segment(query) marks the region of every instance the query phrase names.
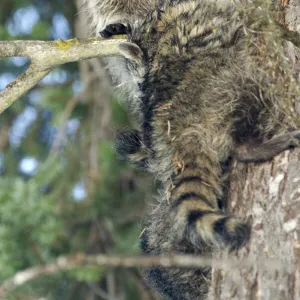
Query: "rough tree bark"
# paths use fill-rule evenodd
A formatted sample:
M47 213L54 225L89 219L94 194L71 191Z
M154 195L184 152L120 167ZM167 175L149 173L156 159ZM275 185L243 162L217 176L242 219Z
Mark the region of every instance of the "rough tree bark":
M242 260L246 258L253 260L253 265L227 272L221 271L215 266L213 270L212 284L210 298L215 300L236 299L241 300L245 299L296 300L300 299L300 149L286 151L278 156L271 162L260 164L246 164L233 162L230 181L228 210L236 215L247 216L252 222L252 228L251 239L247 246L234 255ZM285 21L289 28L294 30L300 27L300 0L280 1L286 5L285 16ZM289 44L287 50L293 63L293 69L299 77L300 63L300 51ZM273 259L281 265L280 271L259 265L256 261L263 258ZM299 112L300 98L297 104Z
M276 157L273 162L261 165L234 163L233 170L231 174L230 195L230 210L238 214L252 219L252 231L250 243L236 255L242 259L246 257L253 259L253 265L225 273L215 268L213 274L211 299L268 299L277 300L289 299L293 300L300 299L300 181L300 149L292 151L287 151ZM257 265L257 260L263 257L277 261L282 265L281 271Z

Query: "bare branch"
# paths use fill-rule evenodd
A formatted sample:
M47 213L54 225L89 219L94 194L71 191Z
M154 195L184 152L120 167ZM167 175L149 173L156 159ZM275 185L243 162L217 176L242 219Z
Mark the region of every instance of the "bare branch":
M203 257L187 255L162 256L141 257L131 257L111 256L102 254L91 256L80 253L73 256L64 256L60 257L54 262L50 264L31 268L17 273L10 279L5 281L4 281L0 287L0 298L17 287L37 278L40 276L55 274L59 272L72 270L79 267L88 266L101 267L105 266L116 267L138 267L145 268L153 266L171 267L175 266L180 267L197 268L210 266L214 266L218 269L222 269L226 271L238 269L252 266L254 263L253 259L245 259L241 261L234 259L228 258L220 260ZM269 269L282 270L285 266L278 261L264 259L256 264L262 268L268 267Z
M47 41L0 41L0 57L11 57L20 56L29 58L32 62L37 63L37 62L41 63L44 69L66 63L101 56L119 55L119 51L117 47L119 43L126 41L125 36L117 36L108 39L98 38L76 39L65 40Z
M52 70L59 65L67 63L96 57L111 56L115 56L120 55L118 48L118 45L126 40L125 36L119 36L108 39L97 38L79 39L73 39L64 41L60 40L54 41L0 41L0 57L7 57L20 56L25 57L31 60L31 64L27 72L18 77L14 82L10 83L4 91L0 92L0 114L2 112L33 87Z
M15 81L9 84L3 92L0 92L0 113L1 113L27 92L33 87L51 71L52 71L52 67L47 70L40 70L32 64L26 72L18 77Z

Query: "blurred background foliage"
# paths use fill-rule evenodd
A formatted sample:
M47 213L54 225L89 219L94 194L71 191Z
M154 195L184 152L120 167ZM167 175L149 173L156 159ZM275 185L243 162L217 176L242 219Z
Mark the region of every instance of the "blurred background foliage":
M125 162L117 160L113 145L113 139L118 129L135 126L129 120L129 116L120 99L113 99L100 59L76 64L65 65L52 72L29 93L0 115L0 282L13 276L16 272L36 265L49 263L61 255L73 254L77 252L119 254L138 254L138 237L142 229L141 220L149 203L153 200L153 183L146 174L131 167ZM69 299L146 300L155 299L137 269L121 270L105 268L80 268L75 270L37 279L17 289L9 295L7 299ZM38 39L47 40L86 36L87 32L84 22L84 14L73 0L1 0L0 5L0 40L21 39ZM0 60L0 90L4 89L13 79L27 68L28 61L20 57Z

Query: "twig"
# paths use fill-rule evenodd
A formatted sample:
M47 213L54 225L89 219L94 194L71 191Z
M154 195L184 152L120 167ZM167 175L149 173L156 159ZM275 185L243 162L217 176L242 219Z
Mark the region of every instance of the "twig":
M33 87L50 72L54 68L49 68L46 70L40 70L39 67L34 64L32 64L26 72L18 77L17 79L8 85L4 91L0 92L0 113L1 113L27 92Z
M124 36L119 36L109 39L96 38L80 39L73 39L65 41L60 40L54 41L0 41L0 57L9 57L20 56L28 58L31 60L31 64L28 70L14 81L8 85L4 91L0 92L0 113L1 113L27 92L51 71L57 66L66 63L103 56L113 56L120 55L118 48L118 45L126 40Z
M137 273L133 270L129 270L125 273L127 277L127 273L134 282L138 289L142 299L140 300L156 300L156 298L154 292L150 287L145 281L145 280L140 272Z
M0 152L4 151L4 150L7 146L9 142L9 132L10 126L7 124L5 124L0 127Z
M197 268L209 266L214 266L219 269L228 270L240 269L244 267L249 267L253 265L254 261L250 259L245 259L241 261L229 258L220 260L203 257L187 255L179 255L160 257L162 256L140 257L131 257L113 256L101 254L97 255L87 255L80 253L73 256L64 256L60 257L54 262L46 265L34 267L17 273L10 279L6 281L4 281L0 287L0 299L9 292L15 289L15 288L41 276L55 274L62 271L66 271L85 266L94 266L127 267L138 267L145 268L153 266L172 267L176 266L178 267ZM256 263L262 268L267 266L269 269L280 270L284 269L284 265L277 261L265 259Z
M50 151L52 153L54 153L58 151L62 142L63 142L65 135L65 131L67 122L70 116L75 108L77 104L84 96L87 92L90 86L92 81L97 77L95 76L91 76L87 81L82 91L77 94L68 101L63 112L57 134Z
M113 297L108 294L103 290L97 286L97 285L93 283L89 283L88 286L92 289L95 294L99 296L105 300L121 300L117 298L115 298Z

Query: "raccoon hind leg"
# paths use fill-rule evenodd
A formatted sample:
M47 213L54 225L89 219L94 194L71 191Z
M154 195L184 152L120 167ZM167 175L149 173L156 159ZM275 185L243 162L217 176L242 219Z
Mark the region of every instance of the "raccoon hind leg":
M247 144L239 146L235 152L235 157L240 161L249 163L252 162L263 162L271 159L275 156L288 149L300 146L300 130L294 130L294 131L283 134L276 136L265 142L261 144Z

